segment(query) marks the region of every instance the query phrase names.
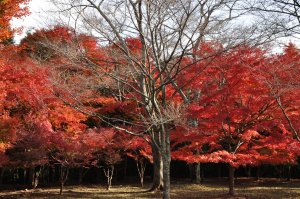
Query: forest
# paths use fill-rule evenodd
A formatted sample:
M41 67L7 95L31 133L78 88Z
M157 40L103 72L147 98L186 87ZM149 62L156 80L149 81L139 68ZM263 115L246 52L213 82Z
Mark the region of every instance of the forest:
M133 184L137 186L139 191L149 194L149 198L189 198L175 195L173 190L181 190L178 181L183 182L185 187L223 183L221 187L227 187L228 191L221 190L222 197L212 196L214 188L197 198L232 198L243 195L243 191L235 189L243 180L252 181L274 180L266 184L272 189L272 183L280 181L293 183L299 181L300 131L300 51L296 40L299 36L300 14L300 3L296 0L200 0L159 0L155 1L137 0L51 0L57 11L64 19L46 27L29 32L19 43L14 42L14 35L22 30L11 27L11 19L29 16L29 0L0 0L0 190L7 192L12 189L25 190L31 193L40 188L57 187L57 196L63 197L66 186L76 185L85 186L83 193L91 186L102 186L115 198L148 198L140 195L120 196L114 195L114 186ZM0 198L10 197L0 193ZM300 192L300 184L295 189ZM279 40L283 45L278 48ZM74 195L69 198L80 197ZM197 191L201 193L201 187Z

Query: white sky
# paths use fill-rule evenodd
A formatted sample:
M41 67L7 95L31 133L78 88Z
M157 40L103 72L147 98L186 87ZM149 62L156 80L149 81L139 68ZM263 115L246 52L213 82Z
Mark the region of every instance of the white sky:
M39 29L50 25L55 23L55 19L57 18L57 14L53 13L51 13L51 10L54 10L54 6L48 1L50 0L31 0L29 4L29 8L31 13L30 15L21 19L13 19L11 23L13 27L22 27L24 28L22 32L22 34L16 34L14 39L16 43L19 43L22 38L26 36L26 32L31 31L35 29ZM292 38L288 37L290 38L285 38L280 40L284 43L292 42L297 44L299 48L299 43L300 43L298 39Z
M47 24L51 23L51 14L46 14L46 11L50 11L50 10L53 6L47 1L49 0L31 0L29 4L29 8L31 13L30 15L21 19L13 19L11 23L13 27L23 27L23 33L19 35L15 35L15 40L17 43L25 36L27 31L30 31L34 29L38 29L47 26Z

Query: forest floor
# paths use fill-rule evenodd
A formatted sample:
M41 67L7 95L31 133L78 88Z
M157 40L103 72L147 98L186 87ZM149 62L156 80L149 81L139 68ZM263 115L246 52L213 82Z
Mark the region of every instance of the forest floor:
M171 199L181 199L197 198L216 199L227 198L234 199L277 199L300 198L300 180L288 182L280 181L276 179L264 179L258 182L250 179L238 179L236 182L236 196L232 197L227 195L228 189L226 183L214 180L207 180L202 184L193 184L182 181L172 182ZM145 188L141 188L136 185L114 185L110 191L106 191L105 186L94 185L80 186L66 186L63 195L59 196L59 187L43 188L38 188L34 190L26 190L28 189L19 190L9 189L0 191L0 198L57 198L59 199L64 198L68 199L75 198L88 199L92 198L105 199L141 199L162 198L162 194L159 192L147 192L147 189L151 184L146 184Z

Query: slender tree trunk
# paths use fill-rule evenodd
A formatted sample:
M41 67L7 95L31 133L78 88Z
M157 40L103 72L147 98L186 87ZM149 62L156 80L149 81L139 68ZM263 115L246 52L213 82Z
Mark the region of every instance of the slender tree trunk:
M259 165L257 168L256 177L256 181L260 181L261 169Z
M251 176L251 167L250 166L246 166L245 169L247 177L250 178Z
M146 162L144 158L140 158L142 159L137 159L136 162L137 167L140 179L140 182L142 188L144 185L144 175L146 167Z
M234 183L234 176L235 168L233 166L229 165L229 195L233 195L235 194Z
M56 174L57 176L56 172L56 168L55 164L52 168L51 166L52 175L51 176L51 182L54 183L56 178Z
M188 164L189 172L190 181L193 182L194 182L194 168L193 164Z
M68 167L64 167L62 164L60 167L60 195L62 195L65 182L67 181L69 172L69 168Z
M43 168L39 166L35 168L34 169L32 176L33 174L32 179L31 185L32 183L32 188L35 189L38 185L39 181L39 177L41 173L42 169Z
M124 162L123 175L124 176L123 179L124 180L128 179L127 178L127 169L128 159L126 155Z
M62 195L64 187L64 185L61 181L60 186L60 190L59 194Z
M163 188L163 166L162 157L159 151L156 146L155 147L153 143L152 145L152 149L153 163L153 181L152 186L150 190L151 191L162 190Z
M195 166L195 181L198 185L199 184L202 182L201 173L201 163L196 163Z
M287 165L287 181L291 181L291 165Z
M108 167L103 169L104 173L107 178L107 190L110 190L111 186L111 184L113 176L114 170L114 166L110 166Z

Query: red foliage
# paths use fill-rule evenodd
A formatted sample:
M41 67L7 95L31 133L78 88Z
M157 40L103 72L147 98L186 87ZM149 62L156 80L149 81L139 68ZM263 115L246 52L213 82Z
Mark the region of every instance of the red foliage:
M10 27L10 20L13 18L20 18L29 13L28 11L27 4L30 1L28 0L3 0L1 1L0 2L0 28L1 26L0 35L0 43L4 42L9 39L13 36L13 33L17 30L12 30Z
M269 121L269 125L279 128L278 124L274 121L274 111L278 109L273 98L269 96L268 87L256 75L266 63L264 53L258 49L243 46L241 47L216 56L208 62L200 63L198 65L204 64L202 75L198 78L186 85L186 89L190 89L199 90L200 96L193 103L188 106L187 113L187 121L197 121L197 125L193 127L188 125L185 129L177 129L173 135L173 158L183 160L190 163L199 162L226 162L236 167L240 165L268 163L279 164L281 159L281 163L293 163L296 157L294 153L285 149L292 140L291 134L283 133L280 138L281 143L275 142L279 134L275 134L274 130L268 131L271 134L267 136L260 133L259 128L263 122ZM192 74L193 66L187 75ZM199 70L197 65L195 65L195 70ZM262 153L265 149L269 153ZM281 158L286 155L285 159Z

